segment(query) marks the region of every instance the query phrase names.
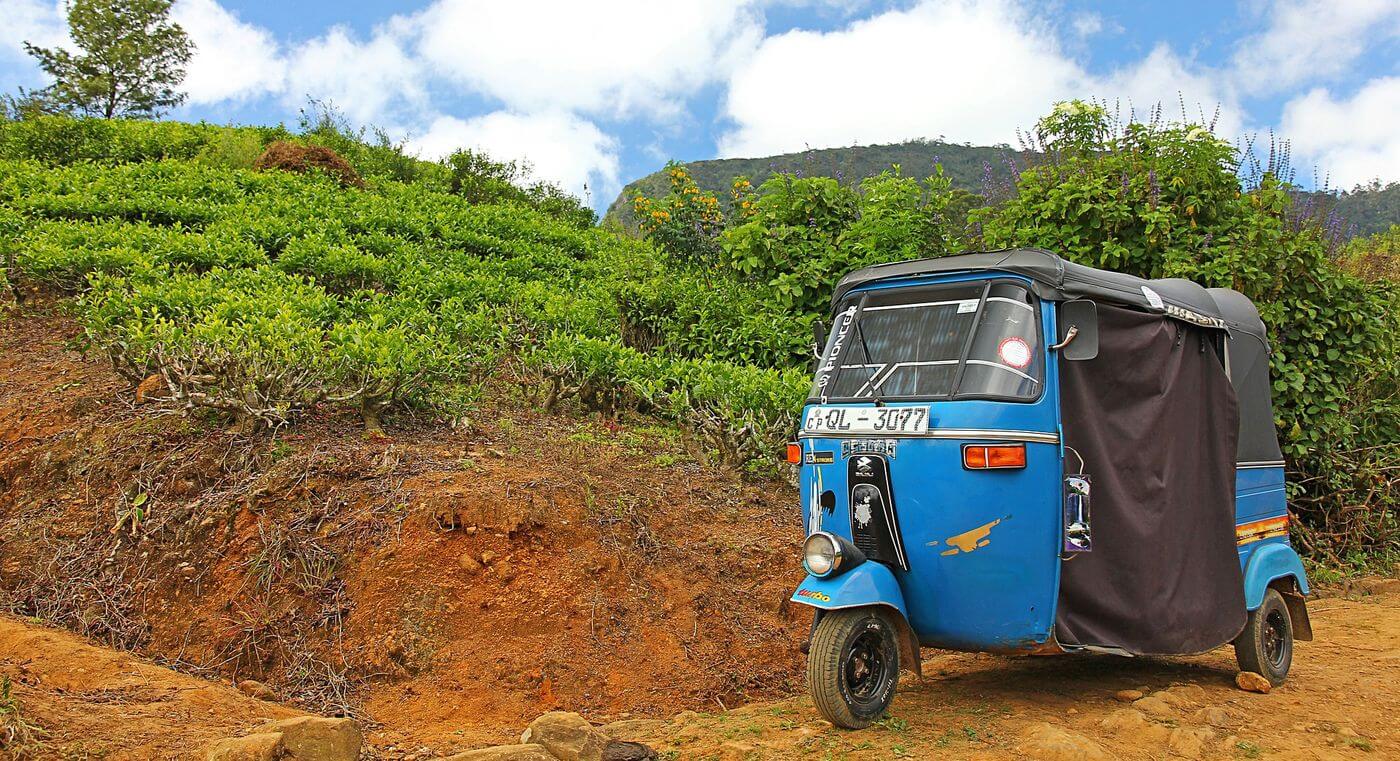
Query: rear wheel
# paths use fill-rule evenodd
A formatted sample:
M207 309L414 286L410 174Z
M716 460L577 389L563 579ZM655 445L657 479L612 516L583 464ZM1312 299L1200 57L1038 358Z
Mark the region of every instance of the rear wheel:
M1251 671L1262 675L1275 687L1285 682L1291 663L1294 639L1292 623L1283 596L1276 590L1271 588L1266 591L1260 607L1250 612L1246 626L1234 643L1237 662L1242 671Z
M808 657L807 678L810 692L820 714L835 725L847 729L863 729L882 716L892 702L898 680L899 658L897 631L889 613L877 607L826 612L815 628Z

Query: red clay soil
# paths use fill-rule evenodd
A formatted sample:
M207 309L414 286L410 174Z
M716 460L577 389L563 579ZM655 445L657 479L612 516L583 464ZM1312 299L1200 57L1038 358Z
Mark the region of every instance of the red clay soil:
M0 673L11 681L11 698L19 715L8 717L29 727L24 742L4 748L5 717L0 717L0 757L39 758L136 760L196 758L204 745L218 739L242 734L249 727L302 714L287 707L246 696L233 687L163 669L134 655L94 646L70 633L0 616Z
M158 404L144 403L96 357L82 357L68 346L79 330L52 306L37 305L0 316L0 609L64 626L98 643L131 650L197 674L268 682L289 705L323 713L348 712L365 722L379 747L408 742L444 751L508 739L528 720L552 707L578 711L595 720L707 710L793 693L801 689L800 643L810 618L785 602L799 577L796 491L779 480L747 480L696 463L678 436L639 420L626 424L541 413L528 388L503 384L461 430L433 421L400 421L388 437L366 437L357 421L314 415L287 435L238 436L217 420L161 413Z

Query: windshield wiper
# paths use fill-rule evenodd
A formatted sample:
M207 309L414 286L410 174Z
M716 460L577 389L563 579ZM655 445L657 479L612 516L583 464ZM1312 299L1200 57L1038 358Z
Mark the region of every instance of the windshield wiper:
M871 395L876 407L884 406L884 402L879 393L875 380L879 373L879 365L873 361L872 357L861 326L861 322L858 318L854 326L857 338L860 342L867 366L871 373L868 382L871 388ZM863 316L859 313L857 317Z

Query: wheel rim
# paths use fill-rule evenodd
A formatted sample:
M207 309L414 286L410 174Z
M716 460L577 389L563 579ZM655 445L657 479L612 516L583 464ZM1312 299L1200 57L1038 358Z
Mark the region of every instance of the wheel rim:
M864 631L856 637L847 651L843 670L847 686L853 698L863 702L876 697L879 693L886 676L887 665L889 660L885 651L885 640L882 629L872 628Z
M1263 648L1266 659L1271 668L1277 672L1284 668L1288 654L1287 629L1287 623L1282 612L1274 609L1266 615L1263 636Z

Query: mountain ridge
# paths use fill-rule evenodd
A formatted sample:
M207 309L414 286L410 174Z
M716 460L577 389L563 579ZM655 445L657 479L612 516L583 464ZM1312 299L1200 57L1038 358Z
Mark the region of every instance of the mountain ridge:
M906 174L920 178L931 173L935 163L940 163L954 187L981 196L1009 185L1015 174L1032 154L1006 145L980 146L935 140L912 140L899 143L817 149L761 157L708 159L683 163L701 189L714 194L727 210L733 178L744 175L756 186L776 173L832 177L844 182L856 181L897 166ZM1348 227L1347 237L1364 236L1383 231L1400 222L1400 182L1376 182L1347 191L1298 191L1313 203L1334 203L1332 210L1343 218ZM635 230L637 222L631 202L638 193L655 198L668 193L668 182L663 168L628 183L607 208L601 224Z

